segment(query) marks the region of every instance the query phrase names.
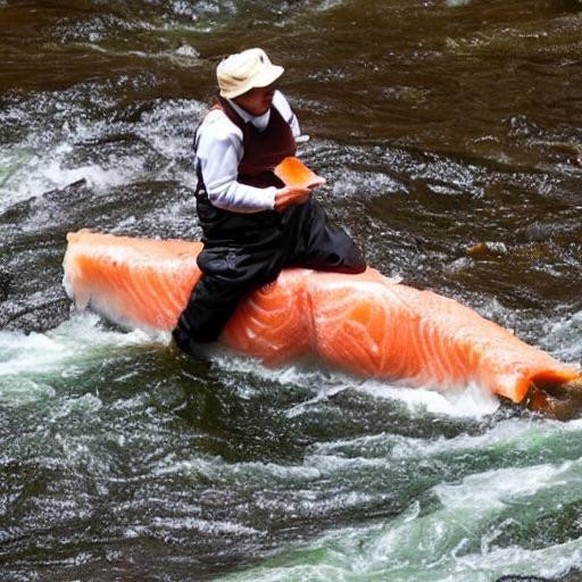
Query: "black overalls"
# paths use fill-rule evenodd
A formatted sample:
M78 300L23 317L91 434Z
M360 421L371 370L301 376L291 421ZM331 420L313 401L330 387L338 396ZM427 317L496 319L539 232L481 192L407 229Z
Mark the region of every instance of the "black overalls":
M172 335L178 347L187 352L191 350L191 342L204 343L215 341L241 300L255 289L275 280L284 267L302 267L320 270L354 273L365 271L366 265L361 253L347 234L329 224L320 206L312 198L302 205L291 205L281 213L271 210L254 213L238 213L213 206L208 198L200 170L198 165L197 211L203 234L204 248L197 260L202 276L193 291ZM265 130L260 132L250 123L245 123L226 100L220 99L219 105L232 122L240 128L243 134L243 156L238 169L238 181L255 187L284 186L271 170L285 157L295 155L296 146L291 128L275 107L271 108L270 120Z

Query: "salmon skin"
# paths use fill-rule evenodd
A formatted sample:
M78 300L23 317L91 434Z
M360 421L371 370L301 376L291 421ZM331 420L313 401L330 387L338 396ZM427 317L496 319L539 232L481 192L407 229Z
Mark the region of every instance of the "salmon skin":
M421 291L393 281L369 267L365 272L357 275L317 272L305 269L284 270L275 282L256 291L241 304L223 331L221 342L240 353L259 358L269 365L278 365L306 355L316 355L329 365L352 374L438 390L462 389L473 383L516 403L533 403L537 409L547 407L545 391L562 390L570 383L579 384L582 376L577 368L561 363L543 351L527 344L505 329L457 302L429 291ZM134 238L81 230L67 234L68 245L64 258L64 284L70 298L81 308L88 307L121 326L155 332L171 332L201 274L195 260L203 245L198 242Z

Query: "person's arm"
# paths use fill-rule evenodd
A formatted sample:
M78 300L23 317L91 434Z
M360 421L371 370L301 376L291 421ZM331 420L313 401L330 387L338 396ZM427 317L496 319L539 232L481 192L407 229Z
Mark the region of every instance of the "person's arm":
M243 154L242 139L242 132L226 116L222 111L217 110L210 113L198 131L196 152L197 158L210 202L216 207L242 213L250 213L274 209L277 187L259 188L239 183L237 180L239 164Z
M279 112L285 121L290 125L294 138L298 138L301 134L300 126L297 117L291 108L287 100L281 92L277 90L274 94L273 101L273 106L276 107Z
M250 213L271 210L281 211L291 204L300 204L306 201L310 193L308 189L286 186L279 189L275 187L259 188L243 184L237 181L239 165L243 155L242 132L221 110L215 110L208 115L198 131L196 149L198 160L209 199L214 206L235 212ZM273 103L288 122L294 135L300 135L299 124L288 103L280 92L276 92Z
M275 210L282 211L289 206L295 204L300 204L306 202L312 192L308 189L286 186L277 191L275 198ZM277 108L284 120L288 123L291 128L294 139L301 137L301 132L299 123L297 117L291 108L288 102L284 96L280 91L276 91L273 98L273 106Z

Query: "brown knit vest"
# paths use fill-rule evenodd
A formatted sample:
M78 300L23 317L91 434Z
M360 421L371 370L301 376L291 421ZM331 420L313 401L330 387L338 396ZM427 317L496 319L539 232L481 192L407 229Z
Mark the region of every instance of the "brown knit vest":
M285 157L295 155L296 149L295 140L289 125L275 107L271 107L269 123L263 131L259 131L252 123L245 123L225 99L219 98L219 106L235 125L241 129L243 136L243 156L238 169L238 182L258 187L275 186L279 187L283 184L277 179L271 170Z

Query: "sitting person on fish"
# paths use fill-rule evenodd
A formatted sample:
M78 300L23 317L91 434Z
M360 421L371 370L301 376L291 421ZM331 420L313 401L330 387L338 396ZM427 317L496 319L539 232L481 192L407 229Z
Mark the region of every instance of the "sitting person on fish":
M311 196L311 188L285 185L272 170L285 158L296 154L296 139L300 134L299 123L288 102L275 85L285 68L273 64L263 49L253 48L227 57L219 63L216 72L219 90L218 100L197 129L195 136L196 169L198 182L196 190L197 213L203 233L204 248L197 260L203 275L195 287L172 333L175 343L185 352L192 353L196 344L216 341L222 330L242 299L256 289L275 280L284 267L298 267L346 273L360 273L367 268L361 251L345 232L329 224L321 207Z

